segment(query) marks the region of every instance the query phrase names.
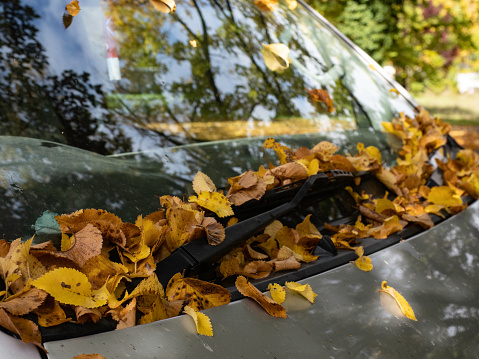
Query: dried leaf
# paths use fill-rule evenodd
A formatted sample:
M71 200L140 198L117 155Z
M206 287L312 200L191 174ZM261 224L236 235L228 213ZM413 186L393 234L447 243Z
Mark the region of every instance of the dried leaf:
M354 262L359 269L366 272L370 271L374 268L371 262L371 258L362 254L364 254L364 250L362 246L359 246L355 251L359 258Z
M317 296L317 294L313 292L311 286L307 284L302 285L296 282L286 282L285 284L287 288L296 292L300 294L312 303L314 303Z
M185 313L192 317L196 325L197 332L202 335L209 336L213 336L213 330L210 319L203 313L199 312L195 309L192 307L187 305L184 309Z
M71 320L73 318L67 318L65 312L61 307L59 303L50 296L48 296L41 306L34 311L38 318L37 322L40 326L44 327L48 327L58 325Z
M264 61L266 66L272 71L281 73L288 68L291 61L288 57L290 50L285 44L281 43L275 43L273 44L263 44L262 52Z
M213 246L221 244L225 238L225 231L224 226L217 222L215 218L211 217L204 217L203 221L201 225L205 230L206 232L208 243Z
M179 272L170 279L166 289L166 295L169 301L180 300L185 300L185 305L189 305L195 309L200 310L207 309L229 303L231 298L230 292L225 288L221 286L196 279L190 278L184 278Z
M277 317L283 318L287 318L286 310L279 304L275 301L266 296L262 293L252 284L248 282L246 278L242 276L238 276L235 283L236 287L241 294L254 300L259 304L271 315Z
M258 279L266 277L273 271L273 264L268 262L262 261L253 261L249 263L243 268L242 274L246 276L251 278Z
M463 203L461 197L457 195L455 191L448 186L441 186L437 187L432 187L427 198L428 201L434 204L443 206L448 207L458 206L462 206Z
M154 7L157 10L163 13L172 13L176 11L176 4L174 0L150 0L150 2Z
M45 291L61 303L69 304L79 306L83 306L87 308L94 308L106 304L106 298L103 298L102 293L91 290L91 285L88 281L88 278L82 273L74 269L68 268L59 268L48 272L31 283L32 285Z
M81 267L90 259L100 254L102 246L102 232L92 224L88 224L72 237L71 245L68 250L61 252L56 252L55 255L71 259Z
M413 310L409 304L404 297L393 288L388 286L386 281L383 281L381 285L382 289L377 292L383 292L388 294L393 297L404 315L410 319L417 321Z
M32 343L45 351L41 343L42 343L41 335L37 325L33 322L29 320L16 316L9 314L4 310L0 308L0 325L10 331L19 335L23 342L28 343Z
M199 171L198 171L195 176L193 180L193 189L196 193L198 195L202 192L204 191L209 192L216 192L216 187L211 179L205 174Z
M283 287L276 283L271 283L268 285L268 289L270 292L273 300L279 304L283 303L285 301L286 293Z
M260 10L268 12L271 12L275 10L278 2L277 0L255 0L254 3Z
M309 96L313 101L318 102L324 103L327 107L329 112L331 113L335 111L335 109L332 101L327 91L320 89L314 89L310 90L306 88L307 93L308 92Z
M28 290L20 295L11 299L12 297L8 298L4 301L0 303L0 308L2 308L14 315L23 315L27 314L36 309L43 303L47 296L47 294L45 291L35 288L33 288Z
M204 208L208 209L217 214L221 218L234 215L231 204L226 197L222 194L218 192L207 192L203 191L197 196L189 196L189 202L193 202Z
M66 7L66 11L72 16L77 16L80 10L79 2L78 0L74 0L67 4Z
M81 354L74 357L73 359L106 359L103 355L95 353L91 354L87 354L83 353L85 354Z

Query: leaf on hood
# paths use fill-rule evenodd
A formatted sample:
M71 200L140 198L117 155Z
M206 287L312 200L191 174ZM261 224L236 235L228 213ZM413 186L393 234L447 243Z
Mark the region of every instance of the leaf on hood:
M274 43L272 44L263 44L263 48L261 50L265 64L271 71L277 72L281 73L288 68L291 61L288 56L289 56L290 50L285 44L281 43Z
M204 335L207 336L213 336L213 329L209 317L193 308L193 307L187 305L184 309L184 312L188 315L194 320L198 334Z
M268 286L268 290L269 290L273 300L279 304L283 303L285 301L286 293L283 287L276 283L270 283Z
M176 11L176 4L174 0L150 0L150 2L156 10L161 12L164 13L172 13Z
M369 235L371 235L377 239L385 239L390 235L397 232L402 230L403 226L399 220L398 216L394 215L394 216L388 218L384 220L383 224L377 227L374 227L369 230Z
M195 176L193 180L193 189L198 196L202 191L210 192L216 192L216 187L211 179L207 175L202 172L198 171Z
M332 99L330 97L327 91L320 89L314 89L310 90L306 88L307 93L308 91L309 97L310 99L316 102L324 103L328 109L330 113L334 112L335 110Z
M32 285L45 291L61 303L92 308L99 307L107 303L107 301L99 291L92 291L91 286L86 275L74 269L68 268L58 268L49 272L32 282Z
M285 310L282 306L259 291L252 283L248 282L244 276L238 276L235 283L236 287L241 294L254 300L264 308L270 315L281 318L288 318Z
M298 293L308 300L309 302L314 303L317 296L317 294L313 292L313 291L310 285L308 284L301 285L300 283L294 282L286 282L285 284L287 288L293 291Z
M417 321L413 310L409 304L403 296L393 288L388 286L386 281L383 281L381 285L382 289L377 292L383 292L388 294L393 297L404 315L410 319Z
M222 218L234 215L231 204L226 197L222 194L218 192L207 192L203 191L197 196L190 196L188 200L197 204L202 207L210 210L218 215L218 217Z
M180 300L185 300L185 305L189 305L195 309L200 310L207 309L229 303L231 298L230 292L225 288L221 286L200 280L191 278L184 278L179 272L170 279L166 289L166 295L169 301Z

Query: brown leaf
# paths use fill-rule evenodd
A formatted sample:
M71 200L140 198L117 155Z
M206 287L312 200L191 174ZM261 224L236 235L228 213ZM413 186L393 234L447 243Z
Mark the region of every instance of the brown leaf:
M278 166L271 170L272 175L278 179L284 184L295 182L299 180L304 179L308 177L307 170L300 164L295 162L291 162L283 165Z
M241 294L254 300L259 304L271 315L277 317L284 318L288 318L285 309L279 304L259 291L254 285L247 281L247 279L243 276L238 276L235 283L236 287Z
M121 231L122 222L120 218L104 210L90 209L85 209L87 210L80 211L67 215L55 216L55 218L59 224L60 228L63 233L77 233L89 223L95 226L101 231L104 242L112 242L124 248L126 241L125 234Z
M48 327L58 325L71 320L73 318L67 318L65 313L58 302L52 296L47 296L46 300L45 300L41 306L34 311L38 318L37 322L40 326L44 327Z
M69 258L81 267L91 258L97 256L101 253L102 245L102 235L99 229L92 224L88 224L78 232L74 234L72 246L67 250L63 252L55 252L55 255L60 257Z
M31 288L31 289L14 298L10 300L8 298L4 301L0 303L0 308L2 308L14 315L23 315L27 314L36 309L41 305L46 298L48 294L44 291L36 288Z
M0 325L12 332L20 336L23 342L28 343L32 343L34 344L43 350L46 351L42 345L42 341L40 332L37 325L31 321L8 313L4 310L0 308Z
M253 261L249 263L243 268L243 274L248 277L255 279L258 279L266 277L273 271L273 264L268 262L262 261Z
M93 354L87 354L83 353L83 354L78 355L73 358L74 359L106 359L103 355L95 353Z
M270 261L273 263L275 272L276 271L291 270L296 270L300 268L301 264L293 255L288 258L283 260L277 260Z
M225 238L225 229L221 224L217 222L215 218L211 217L205 217L201 225L205 230L207 237L208 243L211 245L217 245L222 243Z
M83 324L87 322L91 322L96 323L102 318L103 313L97 308L87 308L80 306L75 306L74 309L78 323Z
M327 107L329 112L331 113L335 111L335 109L332 101L327 91L321 89L317 89L309 90L306 88L307 93L308 92L309 96L313 101L318 102L324 103Z

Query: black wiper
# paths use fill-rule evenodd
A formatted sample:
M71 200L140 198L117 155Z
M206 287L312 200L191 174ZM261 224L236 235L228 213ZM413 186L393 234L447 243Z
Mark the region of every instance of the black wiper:
M289 201L257 215L242 221L225 229L225 240L217 246L211 246L205 238L201 238L180 247L164 260L157 264L156 272L160 282L165 286L175 273L188 273L203 265L215 262L234 248L261 231L276 219L295 209L301 202L305 196L311 193L318 194L333 191L338 188L344 188L345 185L353 180L354 176L351 172L336 170L327 171L311 176L306 180L293 183L280 190L274 190L274 197L287 197L295 192L294 197ZM324 244L325 250L335 253L334 245L325 238Z

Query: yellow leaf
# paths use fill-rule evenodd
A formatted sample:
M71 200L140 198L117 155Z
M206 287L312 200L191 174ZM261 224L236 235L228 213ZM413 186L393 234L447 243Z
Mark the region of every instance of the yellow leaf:
M45 274L32 282L32 285L45 291L61 303L68 304L90 308L95 308L106 304L107 300L103 296L95 297L91 289L91 286L86 275L72 268L58 268Z
M197 41L195 40L190 40L189 42L192 47L196 48L197 46Z
M291 11L292 10L296 9L297 5L297 1L295 0L286 0L287 5L288 3L288 7Z
M432 203L437 205L441 205L447 207L462 206L462 200L460 196L456 194L454 190L447 186L441 186L437 187L433 187L429 193L427 200Z
M359 258L355 261L356 266L361 270L367 272L372 270L373 266L371 262L371 258L362 254L364 254L364 250L362 246L359 246L355 251Z
M217 214L221 218L234 215L231 204L226 197L222 194L218 192L209 192L203 191L197 196L189 196L189 202L193 202L204 208L208 209Z
M265 64L271 71L282 72L288 68L291 61L288 57L290 50L285 44L281 43L275 43L271 44L263 44L263 49L260 51L262 52Z
M72 1L66 5L66 11L72 16L77 16L80 10L79 4L79 1L75 0Z
M198 195L202 192L204 191L209 192L214 192L216 191L216 187L211 179L205 174L199 171L198 171L195 176L193 180L193 189L196 193Z
M157 10L163 13L172 13L176 11L176 4L174 0L150 0L150 2L154 7Z
M202 335L209 336L213 336L213 330L210 319L203 313L196 311L194 308L187 305L184 309L185 313L192 317L196 325L197 332Z
M222 286L196 279L190 278L184 278L179 272L170 279L166 289L166 294L169 301L180 300L185 300L185 304L199 310L207 309L229 303L231 296L230 292Z
M378 292L383 292L388 294L393 297L404 315L410 319L417 321L413 310L409 304L404 297L393 288L388 286L386 281L383 281L381 285L382 289Z
M300 294L312 303L314 303L317 296L317 294L313 292L311 286L307 284L302 285L296 282L287 282L285 283L287 288L296 292Z
M270 283L268 287L268 290L270 290L271 295L274 301L275 301L279 304L283 303L285 300L286 293L283 287L276 283Z

